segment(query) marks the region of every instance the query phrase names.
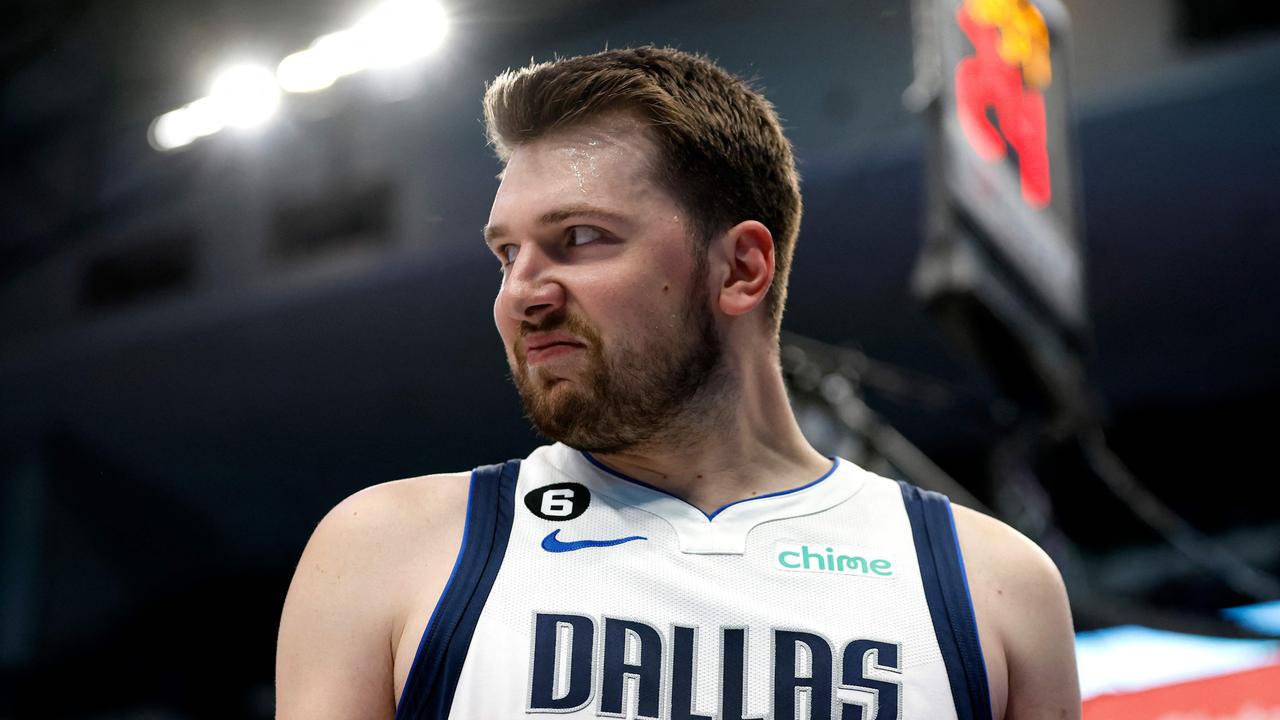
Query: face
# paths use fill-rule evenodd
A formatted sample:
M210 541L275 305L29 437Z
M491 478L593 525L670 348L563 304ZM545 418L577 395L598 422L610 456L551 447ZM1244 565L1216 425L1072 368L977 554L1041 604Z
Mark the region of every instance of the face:
M719 382L721 351L704 265L693 253L693 225L678 204L651 179L648 161L657 150L642 128L630 116L617 116L547 136L516 149L508 163L486 227L486 242L502 264L502 284L494 305L495 322L504 342L513 378L529 418L544 435L584 451L616 452L685 435Z

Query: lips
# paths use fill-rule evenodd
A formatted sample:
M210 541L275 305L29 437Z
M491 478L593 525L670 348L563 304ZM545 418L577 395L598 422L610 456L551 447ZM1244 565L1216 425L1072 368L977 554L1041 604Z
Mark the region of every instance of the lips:
M554 333L532 333L524 338L525 356L528 363L532 365L547 361L570 354L586 346L575 337L566 333L552 332Z

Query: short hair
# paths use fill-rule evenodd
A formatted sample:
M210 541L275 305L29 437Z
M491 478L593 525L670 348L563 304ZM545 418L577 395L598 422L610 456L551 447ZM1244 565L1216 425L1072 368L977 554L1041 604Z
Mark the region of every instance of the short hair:
M764 303L775 334L779 328L787 290L787 281L803 208L793 153L772 104L751 86L704 57L671 48L641 47L608 50L590 55L559 59L503 72L487 86L484 101L487 135L504 165L518 146L547 134L621 109L640 113L660 151L654 167L656 179L692 218L701 241L694 244L700 260L713 238L743 220L758 220L770 230L775 244L775 276Z

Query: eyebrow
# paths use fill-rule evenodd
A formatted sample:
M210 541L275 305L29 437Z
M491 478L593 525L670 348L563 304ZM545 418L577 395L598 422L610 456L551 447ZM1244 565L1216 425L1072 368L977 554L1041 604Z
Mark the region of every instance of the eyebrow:
M628 224L628 219L623 215L591 205L573 205L552 210L545 213L538 218L538 224L543 226L557 224L574 217L594 218L618 224ZM487 225L482 229L485 242L490 245L497 240L508 235L508 229L503 225Z

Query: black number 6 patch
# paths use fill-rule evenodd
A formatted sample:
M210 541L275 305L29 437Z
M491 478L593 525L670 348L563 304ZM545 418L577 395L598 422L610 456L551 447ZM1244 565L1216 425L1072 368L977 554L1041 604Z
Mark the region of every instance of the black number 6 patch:
M581 516L589 506L591 498L589 490L580 483L566 482L547 485L528 492L524 497L524 503L531 513L543 519L553 521L567 521Z

